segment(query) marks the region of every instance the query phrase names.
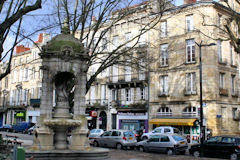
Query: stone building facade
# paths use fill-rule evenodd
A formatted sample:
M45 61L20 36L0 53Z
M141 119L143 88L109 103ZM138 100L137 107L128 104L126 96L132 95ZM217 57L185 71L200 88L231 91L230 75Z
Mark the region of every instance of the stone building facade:
M40 33L36 42L31 47L22 45L16 46L15 50L15 54L13 56L11 66L11 72L1 81L2 85L1 90L1 125L8 124L15 124L24 121L36 123L40 114L39 108L40 102L42 82L42 72L40 68L41 64L41 60L39 56L40 51L38 47L40 47L45 44L50 39L50 35L44 33ZM2 72L3 72L7 66L7 62L1 64Z

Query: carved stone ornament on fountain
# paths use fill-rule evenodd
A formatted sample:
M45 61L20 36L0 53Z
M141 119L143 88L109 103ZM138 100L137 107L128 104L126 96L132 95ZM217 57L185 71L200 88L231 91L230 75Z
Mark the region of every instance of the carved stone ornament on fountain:
M44 46L41 48L43 49L40 55L42 59L42 66L41 68L43 73L41 101L40 108L40 116L35 133L34 143L30 151L26 151L26 157L36 156L34 159L42 159L37 157L47 158L43 156L45 155L50 159L59 159L59 157L66 159L77 159L80 157L86 157L82 159L92 158L97 159L105 159L108 155L108 150L97 149L89 147L87 136L88 131L87 126L87 121L85 115L85 111L86 107L85 102L86 85L87 77L87 62L89 59L88 52L78 40L68 33L63 33L56 36ZM71 134L71 143L67 144L67 134ZM74 101L69 101L71 96Z

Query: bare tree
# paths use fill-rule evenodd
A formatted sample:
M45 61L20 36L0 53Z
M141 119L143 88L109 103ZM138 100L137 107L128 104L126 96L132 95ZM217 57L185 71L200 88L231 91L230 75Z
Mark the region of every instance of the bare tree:
M122 65L132 65L135 63L139 62L138 57L134 55L133 50L137 47L142 35L146 34L149 31L156 28L160 21L162 16L166 10L173 6L172 1L163 0L147 1L143 2L131 0L130 1L114 0L105 0L101 1L91 0L75 0L70 2L66 0L56 0L58 23L61 24L66 23L69 27L68 32L79 38L79 39L89 51L90 59L87 63L88 67L87 72L93 65L97 66L95 72L90 77L87 82L87 91L100 73L109 67L115 64ZM114 41L114 32L121 30L119 27L122 23L135 25L137 32L121 42L119 40L117 44ZM147 54L140 56L143 59L147 59ZM114 46L111 48L108 46ZM131 58L131 61L127 60Z
M41 8L42 1L40 0L36 0L35 2L26 0L1 0L0 3L0 18L1 16L0 25L0 53L1 59L2 61L5 57L9 57L8 64L5 71L2 71L4 72L0 74L0 80L10 73L11 69L10 67L14 49L18 42L18 39L22 22L24 16L32 11L36 10L40 8ZM4 45L8 36L10 36L10 35L14 37L15 40L10 48L12 48L8 51L4 51Z

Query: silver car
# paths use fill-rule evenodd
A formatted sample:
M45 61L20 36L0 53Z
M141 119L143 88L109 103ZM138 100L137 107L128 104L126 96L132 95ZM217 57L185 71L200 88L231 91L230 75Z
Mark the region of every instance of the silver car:
M94 140L95 139L104 133L104 130L102 129L92 129L90 132L89 137L88 135L89 143L92 144L93 144Z
M109 130L111 131L106 131L99 137L98 137L94 140L93 144L96 148L98 146L107 147L111 147L119 149L125 149L129 147L130 149L134 149L137 142L134 134L133 131L127 130Z
M171 155L179 153L185 154L185 152L188 147L186 139L185 139L179 135L175 134L159 134L151 136L148 140L146 140L136 143L138 144L136 146L138 150L143 152L144 151L148 152L151 151L160 152L164 152L168 154L169 155Z

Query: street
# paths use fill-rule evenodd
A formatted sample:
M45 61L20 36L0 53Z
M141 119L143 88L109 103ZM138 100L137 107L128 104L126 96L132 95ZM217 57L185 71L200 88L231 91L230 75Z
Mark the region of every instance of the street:
M149 152L151 153L140 152L136 150L123 150L111 149L110 147L109 152L109 159L107 160L156 160L160 159L169 160L192 160L196 159L207 160L216 160L218 159L210 158L194 158L193 156L189 155L179 155L169 156L165 154L157 153ZM23 146L26 147L28 147L32 145L33 137L33 135L24 134L18 133L4 132L0 132L2 134L3 138L6 138L6 135L18 136L18 140L23 142Z
M169 156L165 154L157 153L150 153L140 152L136 150L122 150L110 149L109 156L109 160L158 160L162 159L167 160L197 160L195 159L204 160L218 160L215 158L194 158L193 156L187 155L179 155Z

